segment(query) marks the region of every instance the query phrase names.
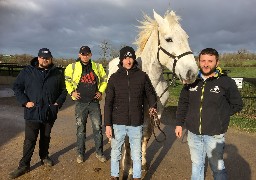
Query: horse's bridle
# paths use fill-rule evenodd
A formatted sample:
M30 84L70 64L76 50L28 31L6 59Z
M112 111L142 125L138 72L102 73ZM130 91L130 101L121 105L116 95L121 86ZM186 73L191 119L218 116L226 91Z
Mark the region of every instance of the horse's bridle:
M183 53L177 56L174 55L170 53L162 47L161 47L160 43L159 30L158 33L158 47L157 58L160 63L159 54L160 50L161 50L167 55L171 58L174 59L172 71L173 75L172 79L174 79L175 73L175 68L178 60L183 57L190 54L193 54L193 52L189 51Z
M175 68L178 60L183 57L190 54L194 54L191 51L185 52L177 56L174 55L168 52L168 51L161 47L160 43L159 30L158 33L158 44L157 59L160 63L159 54L160 50L161 50L167 55L171 58L174 59L172 71L173 75L172 76L172 80L170 84L167 87L162 93L159 97L159 101L163 95L169 88L169 86L173 84L175 80ZM151 116L150 114L151 123L153 127L156 127L163 133L164 137L164 139L160 141L161 140L158 140L156 136L153 128L153 134L157 142L161 142L165 140L166 140L166 135L162 129L161 131L160 124L160 120L157 115L158 114L152 114Z

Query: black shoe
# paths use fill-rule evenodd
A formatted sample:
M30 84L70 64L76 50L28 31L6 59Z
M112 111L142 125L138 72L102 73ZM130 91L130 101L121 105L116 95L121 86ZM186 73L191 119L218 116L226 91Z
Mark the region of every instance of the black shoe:
M44 165L49 166L49 167L53 166L53 161L47 156L46 158L42 159L41 160L41 164Z
M14 179L30 171L30 167L23 166L25 167L19 167L10 173L9 176L11 179Z
M119 180L119 177L115 177L111 176L110 179L113 180Z

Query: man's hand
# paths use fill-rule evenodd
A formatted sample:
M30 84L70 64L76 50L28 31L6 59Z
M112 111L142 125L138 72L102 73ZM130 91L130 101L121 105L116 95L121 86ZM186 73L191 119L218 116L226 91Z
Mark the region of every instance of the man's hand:
M178 138L181 138L182 134L182 126L176 126L175 133Z
M100 92L96 92L94 98L100 100L101 96L102 98L102 93Z
M32 102L27 102L25 106L25 107L30 108L34 107L34 103Z
M157 109L153 108L149 108L149 115L151 116L155 114L157 114Z
M81 94L76 91L73 91L71 95L73 97L78 100L79 99L81 98L80 95Z
M106 132L105 133L108 139L111 139L112 137L112 126L106 126Z

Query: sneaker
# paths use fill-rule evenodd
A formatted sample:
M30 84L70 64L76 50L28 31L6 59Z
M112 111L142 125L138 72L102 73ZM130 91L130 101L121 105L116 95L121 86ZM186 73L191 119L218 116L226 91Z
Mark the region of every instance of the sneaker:
M49 167L53 166L53 161L47 156L46 158L42 159L41 160L41 164L44 165L48 166Z
M104 155L102 154L103 155L96 154L96 158L101 162L106 162L106 159Z
M25 166L23 167L19 167L10 173L9 176L11 179L14 179L28 172L29 172L30 168Z
M84 162L84 158L83 155L78 155L77 158L77 163L79 163L79 164L83 162Z

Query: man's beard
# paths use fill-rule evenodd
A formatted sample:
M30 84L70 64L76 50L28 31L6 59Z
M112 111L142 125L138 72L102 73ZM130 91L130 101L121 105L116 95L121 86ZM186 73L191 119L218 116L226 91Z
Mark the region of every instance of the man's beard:
M38 65L40 66L38 67L46 69L52 64L47 63L47 64L42 63Z
M202 68L200 66L200 69L201 73L205 76L209 76L210 75L216 71L216 67L215 67L211 69L210 70L208 73L203 72Z

